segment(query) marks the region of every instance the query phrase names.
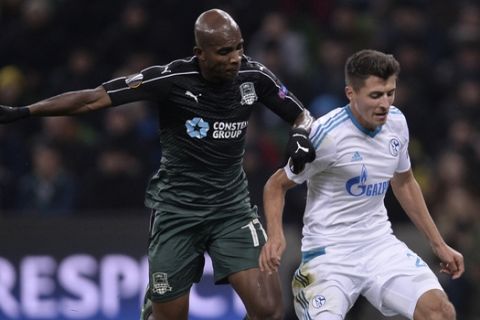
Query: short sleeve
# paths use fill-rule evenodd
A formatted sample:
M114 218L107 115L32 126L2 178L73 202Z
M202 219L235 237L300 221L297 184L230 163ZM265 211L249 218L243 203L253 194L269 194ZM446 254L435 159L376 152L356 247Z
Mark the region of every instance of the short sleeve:
M145 100L154 101L158 101L167 95L170 86L170 82L168 77L162 75L162 70L166 67L162 66L155 66L142 70L141 72L118 78L108 81L102 84L112 101L112 105L115 106L131 102Z
M402 124L400 132L401 132L401 143L399 155L399 160L398 165L395 171L398 173L400 173L408 171L411 167L409 152L408 147L409 149L409 132L408 125L406 121L406 119L403 115L401 124Z

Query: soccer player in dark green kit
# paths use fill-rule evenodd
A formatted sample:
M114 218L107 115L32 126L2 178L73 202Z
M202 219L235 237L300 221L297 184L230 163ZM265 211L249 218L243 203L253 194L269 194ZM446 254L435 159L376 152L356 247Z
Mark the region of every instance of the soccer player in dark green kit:
M295 171L301 171L305 163L312 161L315 155L307 133L312 122L310 114L266 67L247 58L243 53L243 40L237 23L224 10L212 9L201 14L195 24L195 39L194 56L183 60L176 60L166 65L149 67L136 74L111 80L94 89L69 92L20 108L0 106L0 123L10 122L29 116L54 116L79 114L140 100L157 102L158 108L162 157L159 170L152 177L147 188L145 204L152 210L149 250L149 285L148 300L154 308L145 308L141 318L159 320L188 319L189 292L192 284L200 280L204 265L204 253L208 252L212 259L216 283L230 283L245 305L249 319L282 319L283 312L280 282L277 273L269 274L260 272L258 265L259 252L267 239L255 209L250 202L245 173L242 167L246 132L251 112L263 104L293 126L287 147Z

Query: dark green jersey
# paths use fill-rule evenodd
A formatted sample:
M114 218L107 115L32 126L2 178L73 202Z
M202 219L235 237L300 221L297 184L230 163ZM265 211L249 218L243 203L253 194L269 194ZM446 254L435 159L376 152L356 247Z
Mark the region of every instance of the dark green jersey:
M149 67L137 74L112 80L103 84L115 106L137 100L148 100L158 103L160 139L162 150L162 157L159 170L154 174L149 183L146 195L146 205L151 208L204 216L219 209L227 215L229 211L250 207L246 177L242 167L242 161L245 145L245 136L252 109L264 105L291 124L303 110L303 106L277 79L269 70L259 63L244 58L238 75L233 81L220 84L215 84L207 81L201 76L196 57L183 60L176 60L167 65Z

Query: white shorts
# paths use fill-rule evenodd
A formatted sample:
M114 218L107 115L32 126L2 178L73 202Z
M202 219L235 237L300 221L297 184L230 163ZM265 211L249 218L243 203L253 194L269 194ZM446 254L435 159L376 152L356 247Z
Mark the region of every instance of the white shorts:
M416 304L422 294L432 289L438 289L443 290L436 276L421 258L393 235L389 235L377 241L357 245L339 246L331 246L303 253L302 263L294 276L292 283L295 311L299 319L318 319L321 313L327 312L339 315L343 319L361 294L385 316L393 316L399 314L412 320Z

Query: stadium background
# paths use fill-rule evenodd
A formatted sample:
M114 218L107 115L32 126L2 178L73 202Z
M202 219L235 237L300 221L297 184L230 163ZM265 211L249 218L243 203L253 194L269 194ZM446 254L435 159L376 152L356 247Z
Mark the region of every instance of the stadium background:
M240 24L246 44L246 53L270 67L316 116L346 103L343 92L343 64L349 53L362 48L373 48L393 53L403 65L395 104L405 113L410 125L411 142L410 149L414 171L423 189L432 214L446 240L465 255L466 273L462 279L454 281L440 277L462 320L480 320L480 196L480 5L474 1L319 0L143 1L107 0L89 2L69 0L0 0L0 104L23 105L66 91L95 87L105 80L134 72L148 65L165 63L191 54L193 43L193 23L200 12L215 7L228 11ZM143 193L146 181L157 165L161 151L157 142L156 111L145 102L73 118L30 119L0 127L0 319L135 319L144 289L146 269L145 256L148 213L143 206ZM253 202L261 206L262 187L268 176L285 161L283 152L288 128L267 110L259 110L250 122L248 145L244 163L249 179ZM191 319L242 319L242 306L227 286L213 286L208 265L204 279L193 291ZM302 186L289 191L285 213L288 245L281 272L288 309L287 320L293 319L288 286L292 272L298 262L300 229L305 190ZM387 201L396 233L437 269L437 262L425 240L412 226L389 193ZM385 319L361 300L349 315L349 320Z

